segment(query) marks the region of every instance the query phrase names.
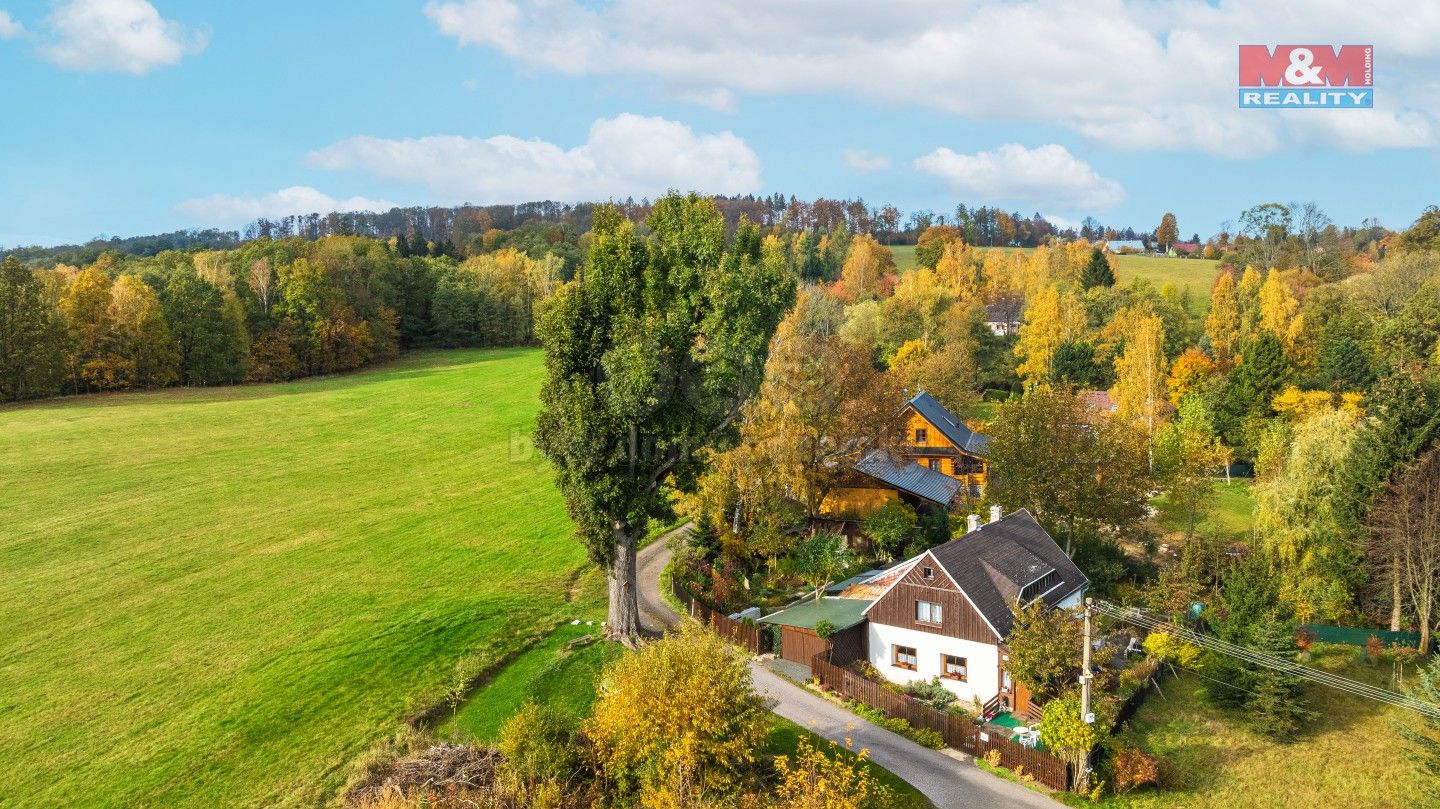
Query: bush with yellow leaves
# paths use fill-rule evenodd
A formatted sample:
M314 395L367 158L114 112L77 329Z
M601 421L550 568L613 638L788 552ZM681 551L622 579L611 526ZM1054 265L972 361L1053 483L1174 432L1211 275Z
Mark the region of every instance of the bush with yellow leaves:
M775 766L779 778L772 809L868 809L890 805L890 792L877 781L864 764L869 752L864 750L854 757L846 756L840 746L832 742L828 753L815 747L808 738L802 736L794 758L784 755L776 757Z
M603 775L621 793L640 793L643 805L656 807L694 805L700 796L721 794L733 790L752 769L767 732L766 702L754 691L745 654L694 624L681 631L628 653L607 667L600 679L600 691L585 730L595 746L595 755Z

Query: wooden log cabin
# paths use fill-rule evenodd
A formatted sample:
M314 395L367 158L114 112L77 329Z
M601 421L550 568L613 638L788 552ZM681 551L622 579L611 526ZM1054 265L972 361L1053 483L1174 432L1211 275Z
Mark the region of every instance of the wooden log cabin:
M920 511L935 509L952 510L961 503L980 497L986 486L988 438L972 430L928 393L922 391L908 401L900 414L904 428L904 436L896 457L876 449L855 465L851 479L827 494L820 507L820 514L828 519L863 520L893 499L900 499Z

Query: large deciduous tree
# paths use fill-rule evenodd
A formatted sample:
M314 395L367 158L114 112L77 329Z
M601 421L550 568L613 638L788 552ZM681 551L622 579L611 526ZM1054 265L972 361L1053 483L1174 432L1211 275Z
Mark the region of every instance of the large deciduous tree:
M546 374L536 432L537 445L553 461L570 514L594 561L608 568L610 634L630 642L640 633L636 592L636 543L652 517L666 513L670 504L661 489L669 481L682 491L691 488L701 467L700 450L731 438L742 410L759 385L772 332L794 299L794 283L777 256L755 250L725 255L725 223L713 200L671 194L656 204L647 222L651 234L644 239L614 207L596 210L588 265L578 279L560 288L543 308L537 333L546 349Z
M0 264L0 401L14 400L47 395L58 391L62 362L60 325L46 300L39 279L11 255Z
M1029 507L1046 527L1064 535L1067 554L1081 530L1119 532L1135 526L1145 516L1151 484L1144 435L1125 420L1095 415L1072 393L1040 388L1001 406L989 427L990 442L991 499L1012 508Z
M1420 634L1420 651L1428 654L1440 596L1440 447L1432 449L1396 479L1377 504L1370 517L1371 537L1366 549L1377 571L1387 572L1399 586L1400 598L1414 618Z
M1162 217L1161 222L1154 232L1154 239L1159 245L1162 251L1167 251L1179 238L1177 219L1173 213L1167 212Z

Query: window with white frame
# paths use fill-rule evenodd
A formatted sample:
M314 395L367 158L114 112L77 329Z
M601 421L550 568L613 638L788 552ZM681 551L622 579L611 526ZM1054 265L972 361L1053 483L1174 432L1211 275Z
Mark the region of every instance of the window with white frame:
M943 622L942 605L934 602L922 601L916 601L916 622L939 625Z

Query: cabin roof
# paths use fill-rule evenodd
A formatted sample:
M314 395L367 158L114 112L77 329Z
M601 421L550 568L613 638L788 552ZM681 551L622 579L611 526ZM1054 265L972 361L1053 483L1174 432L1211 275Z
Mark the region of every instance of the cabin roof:
M856 470L899 490L942 506L948 506L955 497L960 487L960 482L942 473L920 466L914 462L902 463L896 461L884 450L877 449L872 451L855 465Z
M864 620L864 611L872 601L868 599L858 599L825 597L818 600L808 600L762 618L759 622L776 625L812 629L821 621L829 621L837 631L851 627Z
M988 437L972 431L952 413L927 392L922 391L908 401L908 405L943 434L950 442L963 451L975 455L987 454L989 443Z
M1061 583L1044 594L1044 602L1052 606L1087 584L1089 580L1026 509L1022 509L932 549L931 554L1002 637L1008 635L1014 623L1010 607L1024 586L1053 571L1059 574Z

